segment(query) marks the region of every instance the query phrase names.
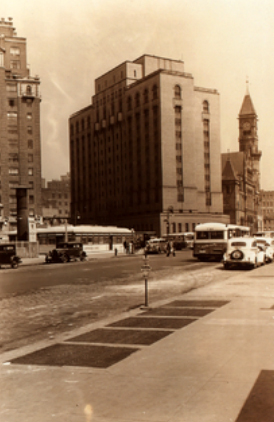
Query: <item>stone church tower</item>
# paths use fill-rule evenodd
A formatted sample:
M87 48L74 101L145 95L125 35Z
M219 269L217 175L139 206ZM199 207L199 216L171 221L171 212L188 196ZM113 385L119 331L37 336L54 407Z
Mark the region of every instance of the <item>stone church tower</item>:
M234 224L239 224L251 227L251 232L257 231L260 227L260 212L259 201L260 179L260 160L262 154L258 147L257 123L258 119L253 103L248 90L243 101L238 118L239 122L239 152L234 152L222 154L222 187L224 202L224 213L230 215L230 222Z
M246 158L250 159L252 166L252 174L253 182L255 183L257 192L259 192L260 186L260 172L259 168L262 152L258 150L258 145L257 124L258 118L249 93L248 91L244 98L243 103L239 115L239 150L244 152L246 154Z

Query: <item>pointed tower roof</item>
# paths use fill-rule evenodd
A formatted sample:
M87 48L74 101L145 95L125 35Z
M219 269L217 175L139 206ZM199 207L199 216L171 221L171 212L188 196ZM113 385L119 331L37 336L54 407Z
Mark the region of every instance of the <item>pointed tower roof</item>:
M237 180L239 176L243 177L245 156L243 152L230 152L228 153L222 153L222 179L225 180Z
M249 94L245 95L242 105L239 115L239 116L250 115L257 115L253 104L251 98Z
M243 101L242 106L240 111L239 116L252 115L257 115L252 100L250 96L249 90L248 79L247 81L246 94Z

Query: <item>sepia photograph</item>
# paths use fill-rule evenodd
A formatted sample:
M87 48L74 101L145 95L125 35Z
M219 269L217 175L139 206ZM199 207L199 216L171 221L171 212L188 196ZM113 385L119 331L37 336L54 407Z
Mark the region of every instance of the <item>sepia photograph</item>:
M273 75L274 3L270 0L39 0L1 0L0 17L0 422L251 422L274 422L274 80Z

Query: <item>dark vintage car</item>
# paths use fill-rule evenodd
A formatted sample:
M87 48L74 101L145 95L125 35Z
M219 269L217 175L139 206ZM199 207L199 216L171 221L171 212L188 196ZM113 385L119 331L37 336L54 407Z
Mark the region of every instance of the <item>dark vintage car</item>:
M61 242L63 243L59 243L55 249L51 251L49 251L45 258L45 262L47 263L54 262L61 262L65 263L70 261L79 259L80 261L84 261L86 258L86 253L83 249L83 247L82 243L78 242Z
M1 267L2 266L9 265L13 268L17 268L19 263L21 262L21 258L19 258L16 254L16 245L12 243L0 243L0 269Z

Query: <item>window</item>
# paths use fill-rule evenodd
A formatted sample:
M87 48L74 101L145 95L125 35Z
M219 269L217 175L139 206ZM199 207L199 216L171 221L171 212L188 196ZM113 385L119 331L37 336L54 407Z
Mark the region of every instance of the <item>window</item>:
M148 103L149 99L148 95L148 91L149 90L145 89L144 94L144 102L147 103Z
M10 63L10 68L13 69L20 69L20 61L18 60L11 60Z
M174 89L174 93L175 99L181 99L181 87L178 85L176 85Z
M32 134L32 126L28 126L27 128L27 132L28 134Z
M17 118L17 112L15 111L8 111L7 113L7 117L10 118Z
M9 153L9 162L17 162L19 161L18 154L19 153Z
M203 103L203 112L205 113L209 113L209 105L208 101L205 100Z
M35 196L31 195L29 197L29 204L32 205L34 204L34 197Z
M33 141L34 140L30 139L28 141L28 147L29 149L33 149Z
M158 97L158 89L157 85L154 85L152 89L153 97L153 99L157 99Z
M28 162L31 163L33 162L33 154L28 154Z
M17 47L11 47L10 50L10 55L13 56L19 56L20 54L20 49Z
M33 176L33 168L28 168L28 174L29 176Z
M27 95L31 95L32 93L32 86L31 85L27 85L26 89L26 93Z
M32 119L32 114L33 113L29 112L27 114L27 119L30 120Z
M140 105L140 94L138 93L136 93L135 98L135 103L136 107L139 107Z
M9 174L12 175L19 175L19 169L17 168L9 168Z

